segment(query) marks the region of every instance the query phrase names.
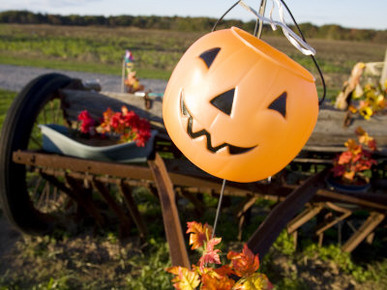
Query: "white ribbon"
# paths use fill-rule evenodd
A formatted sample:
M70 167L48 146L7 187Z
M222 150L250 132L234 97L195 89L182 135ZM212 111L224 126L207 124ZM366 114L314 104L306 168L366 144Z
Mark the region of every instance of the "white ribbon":
M272 7L270 13L270 18L265 17L261 15L256 11L248 5L241 0L239 4L248 11L255 15L261 21L269 23L274 31L277 30L277 26L281 27L283 33L292 45L305 55L315 55L316 53L315 49L306 42L299 36L293 31L289 28L285 22L284 15L284 11L282 3L278 0L273 0L272 1ZM272 14L275 7L275 1L278 7L279 16L281 21L276 21L272 19Z

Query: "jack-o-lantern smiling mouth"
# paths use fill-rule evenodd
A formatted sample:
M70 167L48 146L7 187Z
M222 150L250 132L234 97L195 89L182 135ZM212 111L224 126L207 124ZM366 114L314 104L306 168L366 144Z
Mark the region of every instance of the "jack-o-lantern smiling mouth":
M207 130L203 129L196 132L193 132L193 125L194 119L189 111L186 106L183 99L183 93L181 92L180 96L180 100L181 112L184 116L188 117L187 132L188 135L193 139L195 139L199 137L204 136L206 137L206 146L209 151L215 153L221 149L225 147L228 147L229 153L231 155L235 155L245 153L257 147L258 146L248 147L249 148L235 146L227 143L223 143L215 147L212 146L211 141L211 136L209 132Z

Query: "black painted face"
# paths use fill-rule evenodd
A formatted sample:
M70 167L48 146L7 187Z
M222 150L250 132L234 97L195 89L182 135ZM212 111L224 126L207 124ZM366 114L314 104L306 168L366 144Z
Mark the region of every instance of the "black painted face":
M241 154L247 152L256 147L256 146L246 148L232 145L226 142L222 144L215 147L212 146L211 141L211 136L209 132L207 130L203 129L199 131L195 132L193 132L193 122L195 121L185 104L184 101L183 90L180 97L181 103L181 111L184 116L188 117L187 132L189 136L193 139L203 136L207 137L206 138L206 143L207 149L211 152L215 153L221 149L228 146L229 152L232 155Z
M226 142L213 148L211 141L211 134L207 130L203 129L193 133L193 124L195 121L184 101L184 92L182 89L180 96L180 106L182 115L188 117L187 134L193 139L203 136L205 136L207 149L211 152L215 153L224 147L228 147L230 155L233 155L245 153L257 147L258 146L246 147L241 147L226 143ZM223 113L229 116L231 115L235 97L236 89L233 88L216 96L210 100L211 105L213 106ZM277 111L284 118L286 118L286 110L287 92L285 91L269 105L268 109ZM203 60L209 70L220 50L220 48L213 48L202 53L199 58Z

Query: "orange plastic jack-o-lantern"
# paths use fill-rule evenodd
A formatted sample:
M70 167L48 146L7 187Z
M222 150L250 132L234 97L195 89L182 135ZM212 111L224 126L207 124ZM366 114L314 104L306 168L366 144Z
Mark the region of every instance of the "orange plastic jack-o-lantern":
M285 55L252 35L240 29L233 27L207 34L194 43L185 53L174 70L168 83L163 99L163 117L168 134L176 145L189 160L203 170L220 178L238 182L250 182L264 179L275 174L287 165L298 153L307 141L313 130L318 117L318 98L313 76L308 71Z

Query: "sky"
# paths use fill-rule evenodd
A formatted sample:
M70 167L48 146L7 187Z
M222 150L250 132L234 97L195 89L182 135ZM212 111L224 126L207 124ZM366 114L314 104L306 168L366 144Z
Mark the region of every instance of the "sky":
M0 0L0 11L11 10L27 10L35 12L67 15L71 14L88 15L102 15L106 16L127 14L135 16L142 15L173 16L185 16L198 17L200 16L218 18L237 0L167 0L163 1L157 0ZM309 22L316 25L333 24L337 24L349 28L359 28L387 30L387 0L287 0L286 2L298 23ZM244 21L248 21L253 19L252 14L239 7L237 7L232 10L227 18L240 19ZM259 7L260 0L243 0L249 5L256 9ZM290 22L290 17L285 18Z

